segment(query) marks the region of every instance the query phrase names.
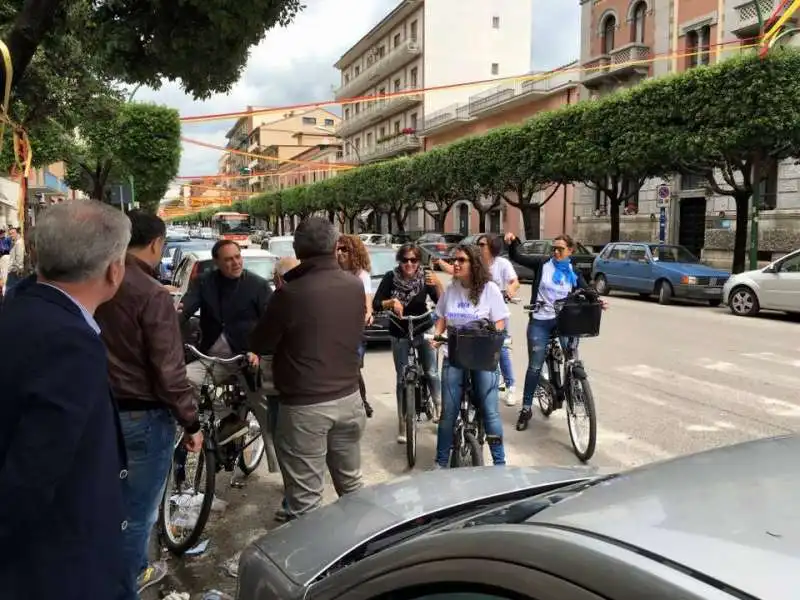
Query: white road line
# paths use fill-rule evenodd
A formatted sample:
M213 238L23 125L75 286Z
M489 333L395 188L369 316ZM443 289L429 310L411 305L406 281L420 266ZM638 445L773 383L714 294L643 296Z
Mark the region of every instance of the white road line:
M718 372L750 379L756 381L762 381L785 386L791 388L800 388L800 377L794 377L778 373L771 372L763 368L753 369L737 365L733 363L721 361L714 361L711 359L700 359L699 363L702 368Z
M744 353L740 355L744 357L792 367L800 367L800 360L789 358L770 352L761 352L759 353Z

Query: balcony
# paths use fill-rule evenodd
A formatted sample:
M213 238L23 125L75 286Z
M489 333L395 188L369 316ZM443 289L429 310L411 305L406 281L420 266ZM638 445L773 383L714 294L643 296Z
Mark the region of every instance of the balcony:
M416 40L407 39L383 57L374 62L358 75L335 91L335 99L340 100L345 98L354 97L363 92L382 78L386 77L422 53L422 45Z
M452 129L463 123L475 119L469 115L469 106L460 104L454 104L429 114L424 117L419 128L421 135L426 136L447 131Z
M734 7L735 14L732 19L731 30L733 34L740 38L749 38L757 36L760 32L760 27L757 8L760 8L762 19L767 20L780 4L780 0L749 0ZM795 19L791 18L788 23L796 23Z
M577 82L569 72L557 73L550 74L541 73L531 75L530 78L512 81L469 97L468 102L469 115L473 117L487 116L499 111L512 108L532 101Z
M649 46L634 42L615 49L609 54L604 54L593 58L583 64L584 71L582 79L582 83L588 88L599 87L619 79L625 79L634 76L646 76L649 72L649 61L651 54Z
M419 104L423 99L423 95L419 93L407 93L417 88L408 88L396 93L404 95L382 98L372 101L357 114L351 114L350 118L342 121L336 132L337 137L343 138L353 134L388 117Z
M387 141L377 143L375 148L365 149L360 152L361 163L369 163L401 155L418 151L421 147L421 139L415 134L401 134Z

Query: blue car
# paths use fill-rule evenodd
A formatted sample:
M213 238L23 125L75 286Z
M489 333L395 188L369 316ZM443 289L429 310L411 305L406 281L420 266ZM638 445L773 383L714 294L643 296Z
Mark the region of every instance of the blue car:
M181 258L184 253L190 251L211 249L215 242L214 240L196 240L188 239L172 240L168 237L163 250L161 262L159 266L159 277L163 283L171 283L175 264L179 264Z
M668 304L675 298L704 301L715 307L720 305L722 298L722 288L730 276L730 272L714 268L700 263L699 259L682 246L675 245L621 242L615 242L607 245L593 263L592 278L598 292L605 295L613 290L638 293L643 296L657 295L659 303Z

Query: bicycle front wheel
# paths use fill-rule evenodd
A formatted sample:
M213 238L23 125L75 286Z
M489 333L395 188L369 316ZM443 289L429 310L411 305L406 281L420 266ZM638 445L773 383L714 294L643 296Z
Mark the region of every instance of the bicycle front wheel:
M159 520L164 542L169 551L178 556L182 555L197 543L208 520L214 499L216 470L216 461L214 453L205 447L197 453L188 453L179 442L175 449L172 463L161 505Z
M407 462L410 469L413 469L416 463L417 451L416 426L416 394L419 392L416 386L410 384L405 387L404 394L404 412L406 436L406 446Z
M597 421L595 405L592 391L587 378L570 377L569 386L567 392L567 419L570 438L575 454L580 461L585 463L593 456L596 447Z
M484 466L483 457L482 448L476 436L471 432L468 431L463 433L463 441L458 440L453 449L451 455L451 468L470 467Z
M248 409L245 408L240 411L240 416L244 421L248 423L249 429L244 439L242 450L237 459L237 465L245 476L252 474L257 468L265 454L266 447L262 433L261 426L254 413Z

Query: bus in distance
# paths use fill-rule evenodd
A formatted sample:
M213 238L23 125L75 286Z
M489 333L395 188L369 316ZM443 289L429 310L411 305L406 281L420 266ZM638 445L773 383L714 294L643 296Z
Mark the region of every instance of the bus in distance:
M248 214L232 212L220 212L213 215L211 223L215 238L235 241L243 248L249 247L251 230L250 219Z

